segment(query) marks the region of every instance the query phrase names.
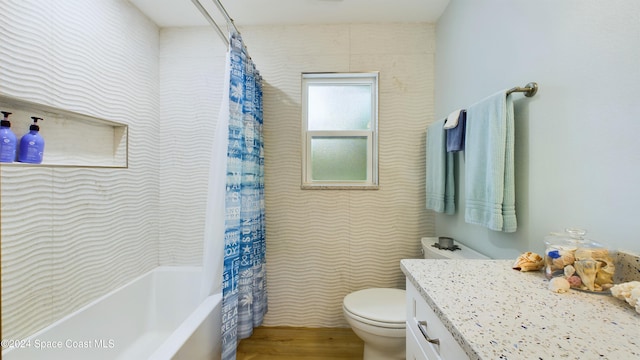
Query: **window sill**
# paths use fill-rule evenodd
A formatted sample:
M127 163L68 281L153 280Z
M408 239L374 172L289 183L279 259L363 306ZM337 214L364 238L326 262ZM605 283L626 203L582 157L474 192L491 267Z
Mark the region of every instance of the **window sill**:
M337 185L316 185L305 184L301 185L301 190L379 190L379 185L343 185L345 184Z

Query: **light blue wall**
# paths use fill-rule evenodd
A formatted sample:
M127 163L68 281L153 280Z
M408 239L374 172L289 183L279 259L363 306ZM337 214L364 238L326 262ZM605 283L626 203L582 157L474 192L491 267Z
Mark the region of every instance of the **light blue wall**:
M640 210L640 103L638 96L640 71L640 2L627 0L601 1L452 0L437 25L435 118L442 118L456 108L463 108L501 89L524 85L530 81L539 82L540 90L534 98L516 95L516 195L519 230L511 235L464 223L464 199L458 197L458 215L436 215L436 228L439 235L448 235L492 257L511 258L524 251L544 251L543 237L546 233L574 226L587 228L591 238L611 244L615 248L640 252ZM464 170L460 164L457 177L464 179ZM458 181L457 194L465 192Z

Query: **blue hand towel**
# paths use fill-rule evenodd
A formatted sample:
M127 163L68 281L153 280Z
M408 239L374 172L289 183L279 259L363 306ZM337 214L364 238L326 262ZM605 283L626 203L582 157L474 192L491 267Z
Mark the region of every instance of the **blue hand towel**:
M513 102L504 90L490 96L467 109L465 156L465 196L466 200L465 221L469 223L481 225L496 231L515 232L517 227L515 208L514 159L514 123Z
M446 152L446 143L444 125L444 119L434 123L428 127L426 138L426 208L440 213L455 214L454 192L455 194L454 182L453 153Z
M456 152L464 150L465 129L466 125L466 110L460 110L458 116L457 123L455 127L449 128L445 128L446 134L446 146L447 152Z

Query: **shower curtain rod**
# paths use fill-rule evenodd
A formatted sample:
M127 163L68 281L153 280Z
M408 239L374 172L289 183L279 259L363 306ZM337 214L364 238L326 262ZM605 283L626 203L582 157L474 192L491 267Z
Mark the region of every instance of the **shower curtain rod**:
M200 2L199 0L192 0L192 2L198 9L202 14L214 28L223 41L229 46L229 40L227 36L221 28L215 21L206 9ZM221 0L212 0L220 12L224 17L227 23L227 29L230 25L236 33L240 33L235 24L233 20L228 13L220 1Z
M530 97L534 96L537 92L538 88L538 86L536 82L531 82L527 84L526 84L524 88L522 87L515 87L507 91L507 95L508 95L515 92L523 92L526 97Z

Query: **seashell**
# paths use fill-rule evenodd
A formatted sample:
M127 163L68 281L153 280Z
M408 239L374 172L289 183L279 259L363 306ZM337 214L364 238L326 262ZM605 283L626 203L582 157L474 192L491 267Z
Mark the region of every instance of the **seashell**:
M599 262L599 266L596 272L596 275L594 283L594 287L596 288L604 286L610 287L613 283L613 276L615 272L615 266L613 258L610 256L609 251L605 248L580 248L576 250L575 256L578 261L587 260L591 260Z
M613 277L614 273L609 271L611 270L606 267L602 267L596 272L595 284L602 286L610 284L612 285L613 283Z
M575 255L576 260L586 260L593 259L592 255L593 251L593 249L587 248L580 248L576 250Z
M568 265L564 267L564 274L566 278L568 278L575 274L575 267L572 265Z
M544 259L539 255L535 253L531 252L526 252L519 256L516 260L512 266L513 269L520 270L521 272L532 271L537 271L541 269L544 265Z
M640 286L636 286L635 288L631 290L630 295L630 297L628 303L633 306L637 306L640 305Z
M567 279L570 285L570 287L575 288L579 288L582 286L582 282L581 278L577 275L573 275L567 278Z
M593 254L595 260L601 263L601 267L597 274L595 283L602 286L606 285L613 284L613 278L615 271L615 266L614 261L605 248L603 252Z
M630 297L630 294L633 289L637 287L640 287L640 281L630 281L632 282L627 282L618 284L614 286L611 290L612 296L613 296L622 300L626 300L626 298Z
M554 270L560 270L564 268L565 266L574 264L575 259L574 252L572 251L561 251L559 257L552 260L551 265L551 269Z
M640 313L640 281L630 281L612 286L610 290L612 295L617 298L625 301L631 305L635 307L636 312Z
M585 288L591 291L596 291L596 285L595 283L596 275L599 270L601 266L600 262L590 259L581 260L575 261L574 265L577 274L580 278ZM599 285L598 287L600 290L601 288Z
M575 252L575 260L584 260L591 259L596 260L605 258L609 257L609 251L605 248L578 248Z
M563 293L567 292L570 288L570 283L565 278L561 277L556 277L550 280L548 288L552 291L558 293Z

